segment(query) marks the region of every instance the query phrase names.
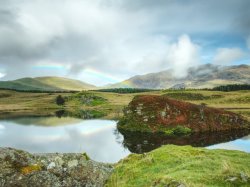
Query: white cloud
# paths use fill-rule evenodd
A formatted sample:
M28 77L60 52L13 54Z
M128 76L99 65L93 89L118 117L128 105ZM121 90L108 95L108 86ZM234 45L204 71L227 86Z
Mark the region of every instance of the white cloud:
M198 45L193 43L190 39L188 35L183 35L180 37L179 38L177 43L171 45L167 53L167 61L174 70L174 75L179 78L182 78L186 76L188 68L195 66L200 64L200 56L199 52L200 48Z
M0 79L4 77L6 74L0 72Z
M140 73L148 73L160 71L170 68L174 69L173 74L175 77L182 78L186 76L188 68L201 64L200 55L200 46L192 42L188 35L184 34L184 35L179 36L177 42L172 42L168 39L163 37L155 41L153 40L147 42L144 46L149 46L149 48L145 47L141 49L148 50L140 54L140 58L136 64L135 62L135 70ZM131 51L137 51L136 48Z
M188 35L195 37L197 33L202 38L215 33L230 33L248 31L248 16L249 12L247 8L249 2L245 0L228 0L200 2L191 0L185 3L181 1L160 1L156 4L154 0L121 0L117 1L111 0L93 0L89 1L79 0L75 1L65 0L38 0L34 1L22 0L1 1L0 14L0 68L4 68L6 75L3 79L13 79L25 76L43 76L47 75L66 76L83 80L95 84L112 83L112 80L119 80L128 78L134 75L160 71L170 67L174 68L174 74L179 77L185 76L187 68L200 62L199 48L208 42L207 37L197 45L190 39ZM107 75L107 79L101 78L96 73L85 75L88 68L103 75ZM189 34L180 37L177 43L169 42L184 33ZM236 22L235 19L239 20L241 26L236 27L232 23ZM245 12L246 16L242 17L238 12ZM191 19L193 24L187 24Z
M217 52L213 60L213 63L223 65L230 64L238 60L239 60L245 56L245 53L239 48L219 48L217 51Z

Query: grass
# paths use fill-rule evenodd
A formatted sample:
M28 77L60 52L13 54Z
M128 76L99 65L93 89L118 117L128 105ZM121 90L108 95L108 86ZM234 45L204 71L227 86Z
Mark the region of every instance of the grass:
M173 91L167 90L169 91L164 91L164 94L166 94L170 97L176 99L182 100L196 104L199 104L204 103L208 106L218 108L220 108L241 114L245 117L249 119L250 119L250 99L249 101L250 96L250 92L248 91L235 91L229 92L213 91L199 90Z
M196 100L208 100L212 99L223 98L223 95L216 95L206 96L200 93L193 93L182 91L184 92L172 92L165 94L166 96L176 99L183 100L187 100L191 101Z
M191 134L192 130L189 128L179 125L174 128L172 128L165 130L165 134L171 136L176 136L187 135Z
M7 90L0 90L0 117L5 117L8 115L36 115L40 116L45 115L54 115L55 111L63 109L71 111L78 110L93 110L100 111L108 115L103 118L110 119L119 119L123 114L123 108L131 101L134 96L139 95L158 95L169 94L169 97L174 94L185 95L185 98L177 98L180 100L184 100L195 104L199 104L204 103L208 106L219 108L224 108L231 111L241 114L249 119L250 119L250 91L244 91L224 92L216 91L193 90L181 91L153 91L145 93L141 93L123 94L106 92L90 91L86 91L87 93L94 94L95 96L103 98L106 101L95 101L89 105L85 105L80 103L76 100L67 101L64 107L56 105L55 98L60 94L56 93L37 93L19 92ZM75 94L73 93L59 93L64 97L69 97ZM193 97L197 97L197 93L199 98L193 100Z
M213 187L235 186L250 186L250 154L238 151L220 150L209 150L202 148L194 148L190 146L181 146L167 145L146 154L132 154L115 165L115 169L106 186L109 187L118 187L135 186L140 187L155 186L159 187L164 186L178 186L182 184L188 186L196 187L209 186Z

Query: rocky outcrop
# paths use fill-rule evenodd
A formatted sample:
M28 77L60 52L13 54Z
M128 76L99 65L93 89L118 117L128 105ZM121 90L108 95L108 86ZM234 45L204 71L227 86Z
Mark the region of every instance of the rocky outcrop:
M165 96L161 96L145 95L143 96L136 96L130 103L126 109L124 109L124 117L119 121L118 126L119 129L132 131L151 132L165 132L166 134L175 135L184 134L192 132L209 132L229 130L245 129L249 129L249 122L241 116L237 114L219 109L208 107L205 104L197 105L186 102L170 99Z
M10 148L0 148L0 187L25 187L29 186L34 187L57 187L62 186L66 187L97 186L104 186L106 180L107 180L113 169L112 165L108 164L100 163L90 160L86 154L75 154L71 153L61 154L57 153L53 154L32 154L23 151Z

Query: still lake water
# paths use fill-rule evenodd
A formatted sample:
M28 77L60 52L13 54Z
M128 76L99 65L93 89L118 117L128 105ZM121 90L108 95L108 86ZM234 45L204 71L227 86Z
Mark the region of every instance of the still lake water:
M191 137L177 138L173 138L140 134L127 134L123 132L121 134L116 128L116 121L108 120L85 120L67 117L62 118L52 117L29 117L25 118L18 118L6 120L0 120L0 147L11 147L28 151L32 153L49 153L53 152L68 153L73 153L86 152L93 160L113 163L125 157L132 152L135 153L140 153L152 150L164 144L189 145L207 147L210 149L218 148L225 149L241 150L246 152L250 152L250 135L240 134L239 135L231 134L221 136L216 134L204 135L192 135Z

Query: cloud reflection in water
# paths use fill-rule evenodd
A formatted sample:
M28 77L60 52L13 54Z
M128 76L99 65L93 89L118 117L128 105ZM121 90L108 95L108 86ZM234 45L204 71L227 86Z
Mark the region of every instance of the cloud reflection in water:
M97 161L108 162L115 162L124 157L131 153L120 144L116 140L118 135L114 132L116 128L116 122L108 120L81 120L76 123L72 123L72 125L60 126L49 127L41 126L36 126L35 124L23 125L18 124L17 122L8 120L9 121L1 121L0 132L4 129L4 133L1 133L0 140L0 146L5 147L12 147L25 150L34 153L59 152L86 152L93 159ZM63 118L59 119L60 120L64 120Z

